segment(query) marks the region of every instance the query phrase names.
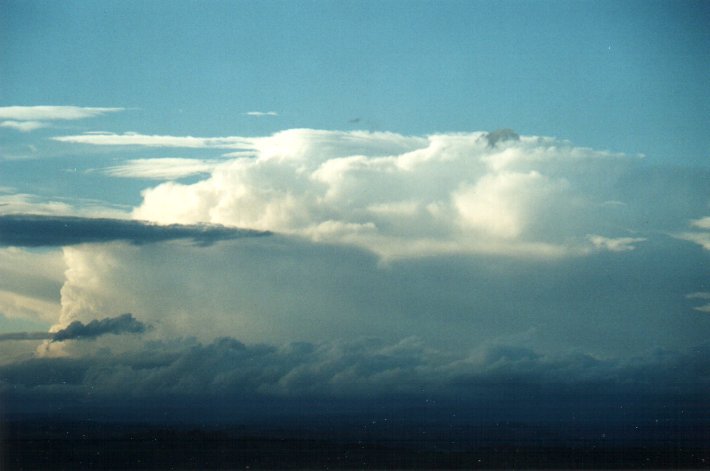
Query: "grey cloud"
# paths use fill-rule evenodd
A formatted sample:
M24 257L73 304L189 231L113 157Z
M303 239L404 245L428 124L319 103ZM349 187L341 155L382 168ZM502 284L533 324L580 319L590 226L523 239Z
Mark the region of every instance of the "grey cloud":
M519 141L520 137L515 131L511 129L506 128L504 129L500 129L488 133L484 136L488 142L489 147L495 147L498 143L502 142L511 141Z
M137 245L179 239L192 239L198 243L207 245L222 240L268 235L268 232L238 229L215 225L159 225L141 221L104 218L85 218L81 217L25 214L0 215L0 246L40 247L45 246L63 246L87 243L96 243L114 241L126 241Z
M62 390L66 384L81 388L91 387L95 393L109 395L130 393L133 397L153 397L172 394L205 397L236 394L258 396L293 397L372 397L402 394L418 396L465 397L470 394L519 388L546 389L553 395L558 391L584 390L585 385L603 385L607 391L636 391L640 394L710 392L710 344L699 345L686 351L657 350L637 357L602 359L579 353L548 355L514 345L491 346L471 356L454 355L431 349L413 337L393 344L377 339L362 339L345 342L297 343L282 345L246 345L234 338L220 338L206 345L189 341L178 345L159 342L148 344L141 351L116 355L100 352L93 356L70 359L38 358L0 366L0 378L5 388L41 388L54 391ZM95 332L108 327L97 320L95 325L88 324L81 328Z
M75 321L71 323L65 328L54 333L48 332L20 332L0 334L0 341L23 340L50 340L53 342L59 342L67 340L84 339L91 339L109 334L119 334L142 333L149 329L149 326L133 317L131 313L126 313L113 318L109 317L99 320L93 320L85 324L80 321Z

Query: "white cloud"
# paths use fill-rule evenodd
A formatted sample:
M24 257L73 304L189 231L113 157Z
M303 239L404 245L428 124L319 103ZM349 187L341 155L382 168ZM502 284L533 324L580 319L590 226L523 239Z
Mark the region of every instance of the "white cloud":
M98 132L91 132L78 135L60 136L52 138L57 141L63 142L109 146L133 146L156 147L197 148L253 149L254 139L235 137L207 138L187 136L147 135L131 132L121 134Z
M317 341L375 336L390 342L415 335L434 347L462 351L495 338L509 338L523 332L535 331L524 339L525 344L547 352L573 348L602 354L637 352L656 347L675 347L703 341L706 326L702 318L678 323L680 316L687 316L688 304L681 297L700 289L708 270L691 250L684 254L671 249L653 253L653 244L622 257L600 257L596 255L574 260L558 259L542 261L485 255L415 258L394 262L383 268L372 254L345 246L306 242L302 238L275 236L224 241L205 247L183 241L138 246L121 243L70 246L64 249L65 280L61 290L61 314L53 329L66 328L74 319L84 322L128 312L154 328L147 335L149 340L193 336L204 342L226 334L251 342ZM373 229L366 227L335 227L324 228L340 237L356 237ZM125 339L104 339L99 342L112 348L131 349L134 344L108 345ZM672 248L687 247L682 241L666 239Z
M91 217L125 218L129 217L128 208L120 205L114 205L100 200L76 198L49 198L38 195L19 193L3 194L0 188L0 214L28 214L51 215L67 215Z
M710 292L695 292L687 295L686 296L687 299L700 300L706 301L710 300ZM699 306L694 307L693 309L701 312L710 313L710 302Z
M167 183L144 191L144 203L133 212L135 217L163 223L210 222L305 236L317 241L354 244L388 258L423 256L439 253L484 252L542 256L586 253L590 247L588 233L618 231L623 205L608 205L609 200L620 201L614 186L618 177L638 159L584 148L553 139L527 136L490 145L485 133L444 134L421 137L386 133L346 132L294 129L262 138L190 138L130 135L91 135L61 138L89 142L159 145L192 145L199 147L242 145L254 153L252 158L237 157L213 170L209 178L190 185ZM590 243L594 249L628 250L635 241L609 237L607 243Z
M109 113L123 111L125 108L89 107L67 106L7 106L5 107L0 107L0 119L20 121L42 121L65 120L75 120L95 117Z
M0 122L0 127L4 127L14 129L23 132L28 132L32 131L49 126L49 124L45 122L39 121L23 121L9 120Z
M255 117L276 116L278 116L278 113L273 111L261 112L263 111L251 111L244 113L245 115Z
M172 180L194 175L209 173L215 169L219 164L225 162L220 160L208 160L184 158L153 158L151 159L134 159L126 161L120 164L102 169L102 172L110 176L126 178L136 178L160 180Z
M698 244L705 250L710 250L710 217L705 217L689 221L690 225L695 228L702 230L700 231L679 233L675 235L677 238L689 241Z
M701 229L710 230L710 216L705 217L701 218L691 221L691 225L694 227Z
M596 249L607 250L613 252L621 252L634 250L636 248L634 244L645 241L645 238L634 238L630 237L610 238L598 235L589 235L588 237Z

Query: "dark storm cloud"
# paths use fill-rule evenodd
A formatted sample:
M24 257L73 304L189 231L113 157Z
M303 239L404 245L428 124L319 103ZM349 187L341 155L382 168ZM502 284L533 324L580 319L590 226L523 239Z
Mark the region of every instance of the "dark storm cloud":
M65 216L22 214L0 215L0 246L40 247L45 246L62 246L86 243L97 243L113 241L125 241L135 244L143 244L180 239L191 239L198 243L207 245L222 240L268 235L268 232L264 232L231 228L215 225L158 225L142 221L102 218L88 218Z
M19 340L42 340L51 338L52 334L47 332L14 332L12 333L6 333L0 334L0 341Z
M57 332L52 335L52 341L56 342L75 339L84 339L93 338L108 334L141 333L147 330L147 326L143 323L137 320L130 313L126 313L113 318L106 318L99 320L93 320L84 325L81 321L74 321L65 328Z
M36 358L0 366L0 390L44 394L70 392L65 385L70 384L76 394L89 387L93 394L109 397L130 393L133 397L158 397L168 395L209 398L227 395L292 397L371 397L399 395L418 397L493 398L510 393L544 392L552 403L559 394L584 392L585 401L593 399L594 392L636 394L639 402L646 396L657 394L689 394L710 393L710 344L703 344L683 352L659 350L634 358L602 359L583 354L547 355L517 346L492 346L471 357L447 354L428 348L415 339L409 339L393 344L374 339L316 344L294 343L283 345L246 345L233 338L222 338L205 345L191 340L147 343L141 351L112 355L102 351L93 356L73 358ZM97 321L68 330L62 337L83 332L88 336L128 329L141 330L143 325L125 315L111 320ZM537 404L521 404L520 407L536 408Z
M50 340L53 342L59 342L67 340L86 339L90 339L109 334L119 334L142 333L148 330L149 326L137 320L130 313L126 313L112 318L108 317L100 320L93 320L85 324L80 321L74 321L65 328L54 333L44 332L21 332L0 334L0 341L19 340Z

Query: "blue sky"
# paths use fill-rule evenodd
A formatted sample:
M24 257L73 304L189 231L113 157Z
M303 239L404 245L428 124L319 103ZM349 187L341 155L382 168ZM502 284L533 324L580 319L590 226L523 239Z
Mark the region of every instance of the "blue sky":
M4 2L1 102L6 105L64 105L126 107L130 112L112 117L111 130L202 135L254 135L292 127L387 130L404 134L510 128L524 134L549 135L569 139L579 145L647 155L653 162L705 164L710 146L707 136L709 109L705 83L710 73L707 57L710 41L707 30L708 6L701 2L217 2L152 2ZM250 119L241 113L254 110L278 111L278 119Z
M437 393L478 408L473 397L493 397L525 384L576 392L593 383L650 401L659 383L670 408L652 406L671 416L708 390L707 340L710 329L710 111L707 84L710 73L710 8L706 2L416 2L127 2L4 2L0 25L0 315L0 393L23 410L39 410L59 394L81 394L96 387L99 401L118 401L117 410L137 410L124 396L129 389L138 397L227 398L236 391L248 398L374 397L394 390L408 397ZM91 338L56 336L74 324L74 332L93 326ZM558 414L593 410L580 399ZM36 375L47 368L60 372L45 381ZM532 404L517 404L532 414Z

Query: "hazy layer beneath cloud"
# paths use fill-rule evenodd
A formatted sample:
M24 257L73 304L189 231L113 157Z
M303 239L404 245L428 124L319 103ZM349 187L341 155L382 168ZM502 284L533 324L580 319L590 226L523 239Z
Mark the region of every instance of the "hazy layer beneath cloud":
M125 108L95 107L63 106L5 106L0 108L0 119L4 119L20 121L42 121L65 120L75 120L96 117L108 113L123 111Z
M515 339L518 344L547 352L583 351L603 355L629 355L657 347L674 348L702 342L710 322L708 315L693 309L704 303L686 295L702 291L707 278L707 260L699 247L668 237L660 244L644 245L633 251L601 252L587 257L546 261L480 255L407 259L382 267L371 253L351 248L319 244L282 236L247 238L206 246L174 242L138 246L119 243L65 247L66 279L61 291L61 313L53 329L62 329L77 320L87 323L107 312L130 312L155 327L147 336L157 339L191 335L205 341L227 334L252 342L314 341L375 336L391 342L414 335L429 345L460 352L469 350L496 339Z

